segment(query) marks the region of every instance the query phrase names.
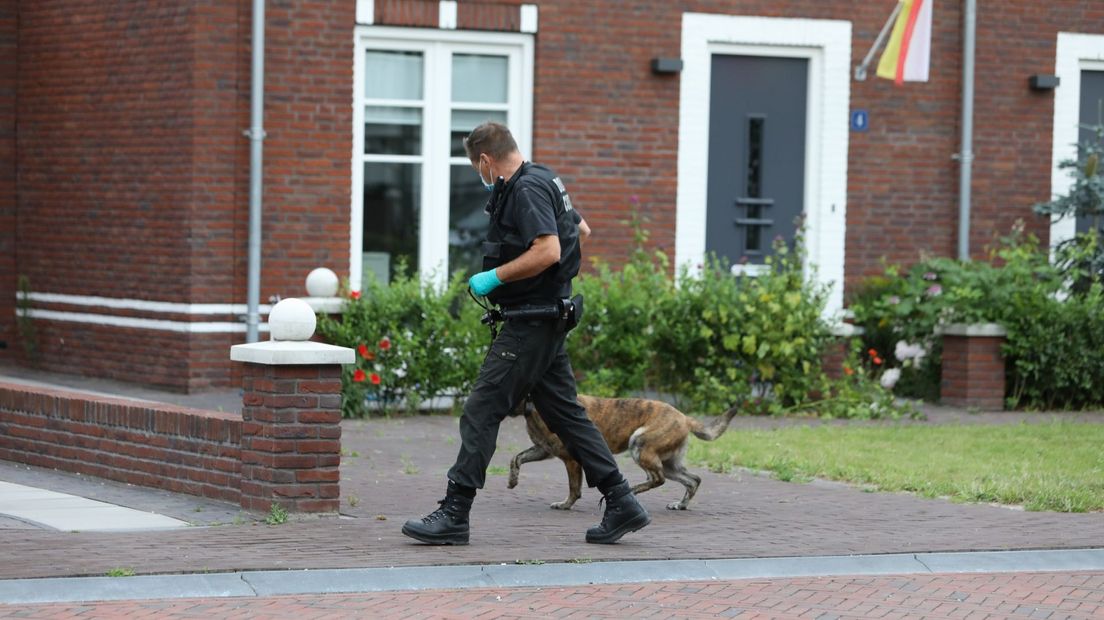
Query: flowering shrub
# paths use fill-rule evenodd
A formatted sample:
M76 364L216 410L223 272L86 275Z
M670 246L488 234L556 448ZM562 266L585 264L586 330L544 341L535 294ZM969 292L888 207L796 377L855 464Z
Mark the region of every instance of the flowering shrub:
M885 275L869 280L850 301L857 323L865 328L865 345L881 350L895 349L893 365L902 369L896 393L933 399L938 397L941 346L935 328L948 323L996 322L1008 331L1005 349L1009 404L1014 407L1082 407L1104 403L1104 328L1099 280L1086 273L1084 278L1071 277L1060 265L1050 264L1047 251L1019 225L990 251L990 260L963 262L945 258L925 259L906 272L888 266Z
M349 293L342 318L335 320L323 315L319 317L319 333L331 343L352 348L356 351L356 364L345 368L343 380L343 416L360 418L370 410L386 414L396 410L417 411L429 400L442 396L464 396L475 378L488 343L488 332L478 323L482 311L468 299L466 280L458 273L443 287L430 283L422 283L418 276L401 273L387 286L373 280L363 293Z
M717 413L753 393L759 404L748 409L773 413L802 412L831 417L879 417L899 415L890 391L878 384L885 380L879 356L877 363L855 352L845 381L831 382L820 369L820 356L831 335L821 317L825 300L824 290L810 282L803 270L800 239L793 249L778 241L765 273L754 277L732 275L726 264L710 260L696 276L685 271L676 285L663 252L650 254L641 248L647 236L636 220L638 248L621 270L597 260L594 271L578 278L576 288L586 296L586 310L580 326L567 338L581 393L625 397L654 390L671 395L690 413ZM482 310L466 296L466 282L457 274L444 289L420 282L416 276L400 276L387 287L374 282L360 295L349 294L342 320L320 317L319 332L331 342L356 349L356 364L345 369L343 412L348 417L420 408L428 399L443 395L467 396L489 344L487 329L478 323Z
M638 246L627 266L618 272L599 262L594 273L581 275L577 288L585 294L587 313L579 329L568 340L581 392L625 396L633 393L658 391L674 396L685 411L715 414L754 392L760 411L774 413L805 411L829 417L879 417L898 414L890 392L880 387L875 376L856 363L846 381L832 382L820 369L821 353L832 335L821 317L825 300L824 290L810 282L803 272L801 238L792 249L779 241L764 273L757 276L733 276L727 264L710 259L696 275L684 270L676 284L670 276L667 259L661 251L651 256L640 247L646 238L635 220Z

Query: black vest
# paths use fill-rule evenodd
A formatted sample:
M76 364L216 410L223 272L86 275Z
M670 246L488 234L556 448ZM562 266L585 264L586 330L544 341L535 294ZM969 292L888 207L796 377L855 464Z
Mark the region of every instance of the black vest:
M509 183L498 183L487 206L490 222L487 240L483 245L483 270L490 270L514 260L528 249L519 231L503 222L503 213L515 207L515 192L521 184L546 192L555 210L555 218L560 247L560 260L538 275L499 286L487 296L491 302L502 307L548 303L571 296L571 279L579 272L581 257L578 227L580 217L573 208L567 192L560 178L545 166L525 162Z

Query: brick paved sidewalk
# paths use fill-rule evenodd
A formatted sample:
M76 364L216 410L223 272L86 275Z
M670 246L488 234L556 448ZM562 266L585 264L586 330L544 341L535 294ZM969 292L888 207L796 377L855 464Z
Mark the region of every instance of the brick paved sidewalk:
M1009 574L763 579L717 582L672 582L608 586L448 590L251 598L191 599L13 606L0 605L0 617L41 618L126 617L189 618L232 617L300 619L354 617L391 618L765 618L813 618L821 620L852 618L977 618L1087 619L1104 617L1104 573L1023 573Z
M587 489L573 511L551 511L547 505L566 496L566 476L559 461L525 465L519 489L506 490L505 465L513 454L528 445L521 419L506 421L486 489L476 498L471 547L445 548L417 545L399 533L402 521L433 509L444 490L444 475L457 450L456 419L437 415L395 420L345 422L343 444L349 454L342 463L343 510L350 518L317 520L271 527L251 522L171 531L118 534L56 532L22 529L0 530L6 562L0 563L0 578L104 574L112 568L131 568L139 574L272 569L410 566L587 560L694 559L894 553L900 552L1083 548L1099 547L1104 539L1104 515L1032 513L1001 507L956 504L901 494L872 493L832 483L790 484L743 472L725 475L702 471L703 484L689 511L672 513L663 507L683 494L679 485L668 485L641 495L641 500L654 515L653 525L613 546L588 545L582 540L585 529L599 521L598 493ZM179 502L170 504L158 493L149 493L144 505L129 505L187 519ZM643 477L635 465L623 460L630 481Z

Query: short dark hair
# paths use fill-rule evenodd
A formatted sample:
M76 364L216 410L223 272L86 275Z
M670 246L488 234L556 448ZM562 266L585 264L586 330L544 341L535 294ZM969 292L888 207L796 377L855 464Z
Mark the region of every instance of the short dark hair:
M495 122L486 122L476 127L463 141L465 151L469 159L474 162L480 155L485 153L497 160L503 159L518 150L517 144L510 131L505 125Z

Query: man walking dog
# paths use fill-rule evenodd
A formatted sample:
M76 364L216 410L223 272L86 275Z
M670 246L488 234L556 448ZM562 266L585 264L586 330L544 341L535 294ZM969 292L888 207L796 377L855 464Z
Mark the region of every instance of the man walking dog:
M464 141L465 152L491 196L486 209L491 221L484 249L483 270L468 281L472 292L499 306L506 319L481 368L460 420L461 446L456 461L448 473L448 489L439 509L420 519L411 519L402 527L403 534L429 544L467 544L469 540L469 512L477 490L484 486L486 470L495 449L500 423L528 395L550 429L560 437L573 458L581 464L589 487L597 486L606 500L602 522L586 532L587 543L612 543L650 523L650 517L632 493L603 438L576 399L576 386L565 345L566 332L580 310L571 303L571 282L581 265L580 234L589 235L589 228L574 209L562 181L549 168L524 161L507 126L491 122L477 126Z

